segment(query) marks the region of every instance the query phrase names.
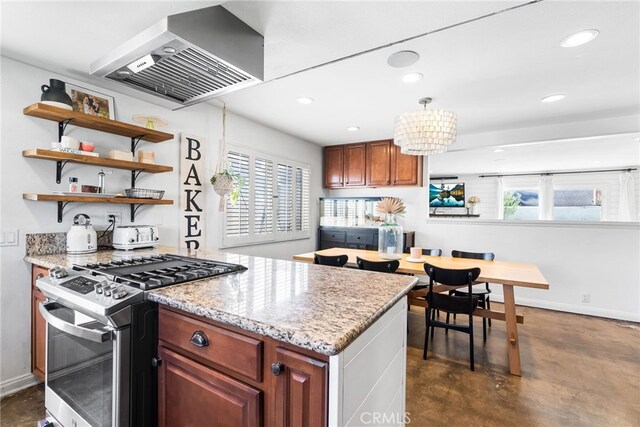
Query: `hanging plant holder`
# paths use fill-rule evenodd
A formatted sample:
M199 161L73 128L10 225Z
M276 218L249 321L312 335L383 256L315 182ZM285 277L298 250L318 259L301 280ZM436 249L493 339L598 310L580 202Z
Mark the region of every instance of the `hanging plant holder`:
M226 158L227 154L226 145L226 105L223 108L223 120L222 124L223 132L220 144L220 151L216 171L213 175L210 180L215 192L220 196L219 211L223 212L225 208L227 196L231 194L230 200L233 205L237 201L240 195L240 189L244 186L244 181L231 170L226 164Z

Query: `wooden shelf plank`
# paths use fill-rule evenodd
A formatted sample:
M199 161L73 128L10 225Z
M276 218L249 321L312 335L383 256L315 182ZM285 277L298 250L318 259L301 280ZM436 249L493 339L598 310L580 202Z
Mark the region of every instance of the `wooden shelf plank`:
M173 200L163 199L158 200L152 199L129 198L125 197L114 197L110 198L106 197L78 196L71 196L54 194L23 193L23 199L34 201L45 201L68 202L95 203L135 204L173 205Z
M173 139L174 135L169 133L162 132L106 118L88 115L40 103L36 103L23 108L23 114L57 122L69 120L71 125L118 135L131 138L143 136L142 140L154 143L157 143Z
M23 157L35 158L47 160L60 161L68 161L74 163L86 164L90 165L108 167L119 169L142 171L149 173L160 173L173 171L173 167L168 166L130 161L118 160L106 158L67 153L42 149L35 149L31 150L24 150L22 153Z

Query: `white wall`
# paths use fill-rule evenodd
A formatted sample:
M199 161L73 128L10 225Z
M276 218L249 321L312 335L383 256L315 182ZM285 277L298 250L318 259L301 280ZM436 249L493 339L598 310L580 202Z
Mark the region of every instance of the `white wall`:
M66 207L62 224L56 222L56 203L24 201L22 192L38 192L67 191L69 176L79 176L80 183L96 185L99 168L68 164L64 170L62 185L55 184L55 162L22 158L22 149L49 148L50 142L57 140L57 123L23 115L23 108L39 100L40 86L55 77L87 88L86 85L53 73L2 57L1 80L0 200L0 230L20 229L19 246L0 248L0 383L2 394L32 382L30 371L30 266L22 260L25 254L25 234L40 232L67 232L74 215L81 212L89 215L97 226L105 226L104 211L121 212L125 224L129 224L129 205L71 204ZM147 207L140 210L135 222L159 224L162 244L177 245L179 236L178 209L179 133L184 132L208 138L207 174L213 173L217 161L221 128L221 110L209 104L201 104L174 112L121 94L93 87L89 88L115 96L116 120L131 122L132 114L148 114L166 118L170 125L162 130L176 134L174 140L158 144L142 143L139 148L155 151L157 163L174 166L174 172L162 174L141 174L137 187L165 189L165 198L175 200L175 205ZM228 141L256 147L311 164L312 230L317 227L317 197L322 194L321 175L322 156L320 147L230 113L227 118ZM316 233L312 231L310 239L270 245L242 247L235 252L291 259L292 254L314 250ZM111 149L130 150L130 141L126 138L69 126L66 134L96 143L102 155ZM217 211L218 199L209 185L206 190L207 204L207 247L217 249L221 240L221 217ZM128 171L114 169L111 175L107 175L107 191L115 192L130 187L130 175Z

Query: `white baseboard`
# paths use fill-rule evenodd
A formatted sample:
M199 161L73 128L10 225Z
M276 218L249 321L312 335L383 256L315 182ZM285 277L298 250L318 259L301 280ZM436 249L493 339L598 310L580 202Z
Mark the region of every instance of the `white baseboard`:
M640 313L634 313L611 310L595 307L581 306L563 303L553 302L542 300L527 298L520 298L516 297L514 302L518 305L533 307L573 313L601 317L626 321L640 322ZM494 293L492 293L490 297L492 301L503 302L503 295Z
M42 383L34 374L28 373L0 382L0 398L8 395L13 394L19 391L37 384Z

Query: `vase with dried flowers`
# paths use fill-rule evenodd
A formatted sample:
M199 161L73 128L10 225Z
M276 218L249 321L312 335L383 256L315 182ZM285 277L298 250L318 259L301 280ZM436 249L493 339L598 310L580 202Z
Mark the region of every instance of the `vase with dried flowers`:
M405 205L399 198L391 197L385 197L380 200L376 206L377 213L385 215L385 222L379 228L378 256L384 259L401 259L403 251L403 229L396 221L397 216L402 216L405 212Z
M476 214L476 206L479 202L480 204L480 198L477 196L471 196L468 200L468 205L470 209L468 213L472 214Z

